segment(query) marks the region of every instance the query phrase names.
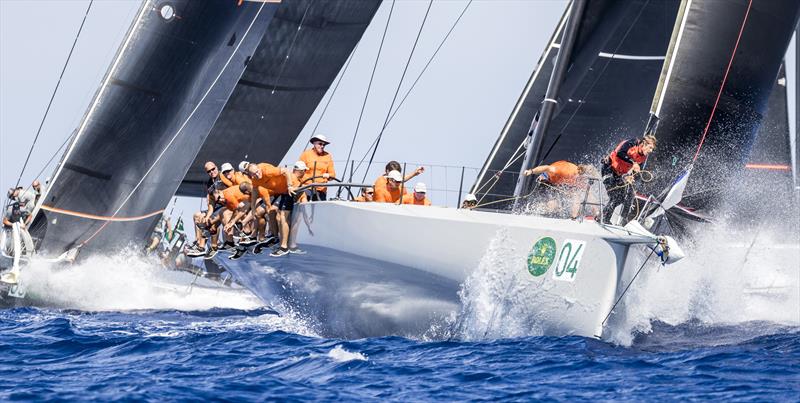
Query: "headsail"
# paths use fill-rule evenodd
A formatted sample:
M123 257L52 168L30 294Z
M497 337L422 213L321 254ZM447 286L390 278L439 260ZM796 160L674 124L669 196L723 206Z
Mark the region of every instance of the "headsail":
M641 133L646 125L648 107L657 83L672 31L679 4L678 0L604 1L590 0L586 9L573 54L571 66L562 85L558 100L559 107L532 161L536 164L563 159L596 164L609 141L618 141L628 136ZM531 129L531 124L543 99L555 52L560 43L565 17L558 28L519 100L479 175L472 191L485 201L504 198L513 193L516 177L525 150L523 145ZM505 174L495 175L498 171L510 171Z
M791 0L761 1L741 0L722 2L709 2L684 0L676 31L652 110L660 119L657 135L659 142L656 152L649 158L647 168L656 173L656 179L639 192L656 194L664 189L691 164L693 168L687 187L691 208L711 207L717 200L720 189L726 189L730 180L738 180L746 161L756 133L767 107L767 102L797 19L800 3Z
M276 4L247 2L239 5L234 1L201 1L177 0L166 3L145 1L131 27L90 108L86 114L37 209L38 215L30 233L41 240L40 250L56 255L71 248L82 246L112 247L143 238L158 218L160 211L169 201L241 75L247 60L259 43L277 8Z
M299 1L284 1L280 6L262 41L249 61L246 69L208 138L184 179L179 191L181 195L202 195L204 191L202 184L208 178L202 167L205 161L237 163L246 158L262 161L280 161L291 146L340 70L381 4L381 0L348 0L326 1L303 0Z

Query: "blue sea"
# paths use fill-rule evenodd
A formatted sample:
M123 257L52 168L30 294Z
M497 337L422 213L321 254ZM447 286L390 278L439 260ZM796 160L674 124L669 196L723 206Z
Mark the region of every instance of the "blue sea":
M695 322L672 326L656 322L648 334L637 335L630 347L582 337L528 337L470 342L437 340L425 341L394 337L345 340L315 337L288 331L293 326L270 309L214 309L198 311L148 310L129 312L89 312L48 308L15 308L0 311L0 400L288 400L405 401L460 400L610 400L645 401L694 399L796 401L800 395L800 328L757 322L724 327Z
M32 265L22 273L34 306L0 309L0 400L107 400L344 401L581 400L648 401L668 400L763 401L800 401L800 316L797 268L768 270L765 256L760 270L694 264L646 270L625 298L619 319L612 320L603 339L508 332L511 318L500 318L491 333L479 328L468 338L438 338L425 333L404 337L344 338L316 332L317 324L275 312L245 290L210 288L199 282L187 288L186 272L176 277L148 262L124 255L111 258L93 258L67 271Z

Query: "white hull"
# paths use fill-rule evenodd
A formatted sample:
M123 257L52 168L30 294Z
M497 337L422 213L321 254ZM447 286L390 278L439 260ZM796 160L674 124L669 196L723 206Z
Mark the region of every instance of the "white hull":
M237 262L221 257L217 260L267 303L279 308L287 306L326 321L325 330L349 337L394 334L406 335L435 325L435 321L452 316L460 309L459 288L480 269L501 272L532 294L548 294L548 306L541 306L542 310L555 310L546 323L536 324L547 333L590 336L601 335L603 321L617 297L621 279L633 275L623 273L630 244L653 243L651 237L634 235L620 228L603 226L596 223L434 207L333 201L308 203L297 206L293 218L299 244L312 252L307 255L290 255L279 258L248 254ZM532 247L544 238L551 238L555 245L546 268L528 265ZM504 256L497 262L491 261L490 245L497 245L500 235ZM348 321L347 326L332 324L331 320ZM356 330L360 322L367 324L367 330ZM538 249L551 241L541 241ZM635 259L641 263L639 252Z

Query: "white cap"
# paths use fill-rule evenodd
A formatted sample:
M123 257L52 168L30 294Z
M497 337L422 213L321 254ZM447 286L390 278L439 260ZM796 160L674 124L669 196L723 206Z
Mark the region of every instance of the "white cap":
M403 180L402 176L400 172L396 170L391 170L387 175L386 174L387 178L392 179L398 182L402 182Z
M250 163L247 161L241 161L239 164L239 171L243 172L246 171Z
M233 170L233 166L229 163L225 162L227 163L222 164L221 168L221 172L231 171Z
M426 185L424 184L425 183L419 182L415 184L414 188L413 188L415 193L426 193Z
M318 140L324 142L326 145L330 143L325 135L318 134L313 136L312 136L309 142L312 143L316 140Z
M464 201L470 202L477 201L477 199L475 195L473 194L467 194L464 199Z
M308 169L308 168L304 161L296 161L293 168L294 170L298 170L307 171Z

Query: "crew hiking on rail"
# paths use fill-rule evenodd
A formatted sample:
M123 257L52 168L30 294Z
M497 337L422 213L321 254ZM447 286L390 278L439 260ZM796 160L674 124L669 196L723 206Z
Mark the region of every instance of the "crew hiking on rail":
M647 160L648 155L653 152L656 146L656 137L651 135L646 135L641 139L631 139L620 142L610 154L602 160L602 167L603 183L608 193L609 203L604 206L603 213L603 222L610 223L615 208L621 205L619 226L623 226L633 219L637 212L633 207L636 196L634 185L637 176L642 170Z

